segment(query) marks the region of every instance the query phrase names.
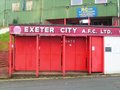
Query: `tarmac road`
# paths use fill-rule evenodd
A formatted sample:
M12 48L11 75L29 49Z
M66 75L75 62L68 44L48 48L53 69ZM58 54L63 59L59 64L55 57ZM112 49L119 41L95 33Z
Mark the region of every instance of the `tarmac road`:
M58 79L42 80L25 80L15 81L17 80L13 81L0 81L0 90L120 90L120 77L98 77L96 78L80 78L64 79Z

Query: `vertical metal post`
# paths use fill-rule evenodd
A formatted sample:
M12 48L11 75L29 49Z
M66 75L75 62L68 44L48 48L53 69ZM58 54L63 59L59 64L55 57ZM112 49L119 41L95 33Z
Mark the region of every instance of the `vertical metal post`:
M90 25L91 21L89 16L88 19L88 25Z
M118 27L120 23L119 17L120 19L120 1L118 0L117 0L118 8Z
M3 28L5 26L5 22L6 16L6 0L4 2L4 13L3 24Z
M12 75L12 35L10 35L9 48L9 77L13 76Z
M62 52L63 50L62 55L63 55L62 58L62 72L64 77L65 75L65 36L63 36L63 48Z
M102 72L104 75L104 37L102 37Z
M37 34L36 39L36 77L40 76L39 75L39 60L38 62L39 58L38 56L39 54L39 36Z
M66 25L67 24L66 19L65 17L64 19L64 25Z
M13 63L12 61L13 65L12 67L14 71L15 69L15 42L16 38L15 40L16 37L15 36L13 37L14 39L12 50L12 59Z
M41 10L40 15L40 23L42 23L43 13L43 0L41 0L40 5L40 12Z
M88 65L89 65L88 60L89 59L88 56L89 55L88 52L88 37L87 36L85 37L86 41L86 60L87 64L86 62L87 72L89 70Z
M90 75L91 73L91 60L92 56L91 58L92 52L91 50L92 46L92 39L93 38L89 37L89 71L88 71Z

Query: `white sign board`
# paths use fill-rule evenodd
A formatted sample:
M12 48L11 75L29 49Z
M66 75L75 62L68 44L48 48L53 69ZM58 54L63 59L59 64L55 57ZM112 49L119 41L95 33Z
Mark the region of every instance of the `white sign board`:
M71 0L71 5L81 5L83 2L83 0Z
M107 0L95 0L95 4L103 3L107 3Z

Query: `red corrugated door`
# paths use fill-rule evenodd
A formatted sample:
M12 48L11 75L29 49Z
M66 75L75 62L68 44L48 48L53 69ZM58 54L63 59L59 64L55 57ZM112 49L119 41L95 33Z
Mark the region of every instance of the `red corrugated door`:
M35 50L36 46L36 38L34 37L30 37L26 36L28 37L23 36L19 37L21 36L17 36L16 38L15 36L15 62L14 60L15 64L15 70L25 70L23 71L28 70L35 70L36 60L36 48Z
M25 41L25 37L17 37L19 36L15 37L15 62L14 60L15 64L14 62L15 66L15 70L26 70L26 63L25 59L26 57L25 56L26 46L23 44L27 43Z
M87 63L86 56L87 58L86 54L87 56L86 51L86 38L82 37L84 38L78 37L66 37L66 45L65 50L66 54L65 59L66 57L65 62L66 71L86 71L87 69Z
M59 37L51 37L51 66L50 64L51 68L51 71L60 71L61 69L61 38Z
M26 37L26 52L25 50L26 54L26 70L35 70L36 66L36 37Z
M92 43L91 41L92 45L92 48L91 46L92 52L92 72L102 72L102 67L103 61L102 63L103 59L102 61L103 57L102 59L103 55L103 44L102 46L103 42L103 38L101 37L92 37L91 40L92 38Z
M86 38L84 37L80 37L82 38L76 38L76 66L75 64L76 68L76 71L87 71L87 59L86 46Z
M68 71L75 71L75 50L76 52L75 45L75 37L66 37L66 41L64 42L66 42L65 49L65 56L66 54L65 59L65 70Z
M40 46L40 71L50 71L50 61L51 57L50 52L50 36L49 38L47 37L41 37L40 40L40 44L39 42Z
M60 71L61 69L61 38L59 37L41 37L40 40L40 71Z

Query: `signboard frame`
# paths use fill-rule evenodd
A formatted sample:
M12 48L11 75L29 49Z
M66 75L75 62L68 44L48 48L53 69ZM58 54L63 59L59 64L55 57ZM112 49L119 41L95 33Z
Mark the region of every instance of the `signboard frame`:
M96 17L98 15L97 8L98 7L85 7L81 8L77 8L77 18L84 17Z
M10 27L10 34L15 35L36 35L51 36L57 36L55 35L60 36L64 35L73 36L120 36L120 27L112 27L96 26L68 26L52 25L20 25L16 26L12 25Z

